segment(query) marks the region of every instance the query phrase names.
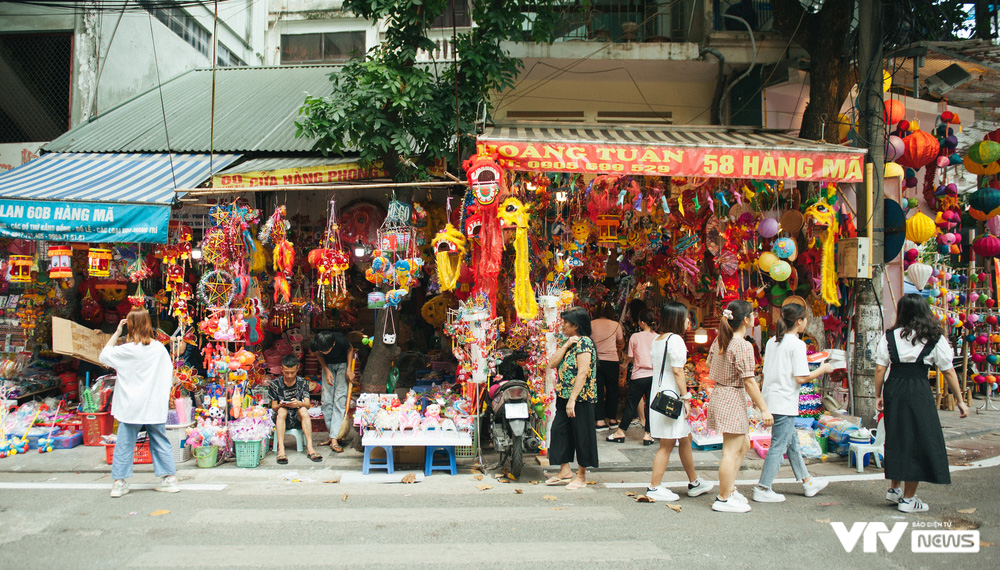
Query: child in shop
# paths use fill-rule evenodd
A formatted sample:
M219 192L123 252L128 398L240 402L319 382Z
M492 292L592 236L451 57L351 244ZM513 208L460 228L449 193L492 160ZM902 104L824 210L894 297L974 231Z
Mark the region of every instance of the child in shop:
M799 386L812 381L833 369L829 363L825 363L811 373L809 369L806 344L798 337L808 324L805 307L794 302L781 307L781 316L776 323L777 333L766 344L763 363L763 383L762 396L774 419L771 442L759 481L753 492L753 499L757 502L784 502L785 496L772 490L771 486L782 463L782 458L786 453L796 479L802 481L806 498L814 496L827 486L828 482L810 477L799 450L795 419L799 414Z

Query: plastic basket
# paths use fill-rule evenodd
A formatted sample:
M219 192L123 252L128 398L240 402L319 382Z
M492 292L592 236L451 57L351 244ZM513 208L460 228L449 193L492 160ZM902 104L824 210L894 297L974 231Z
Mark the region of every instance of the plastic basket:
M168 440L170 443L175 463L182 463L191 459L191 449L186 445L187 433L187 428L194 424L183 425L166 425L166 431Z
M472 445L468 446L455 446L455 458L476 458L478 454L477 445L478 439L476 436L475 424L470 432L472 439Z
M193 455L197 461L197 466L200 468L212 468L216 466L218 455L218 450L217 446L201 446L193 449Z
M99 412L95 413L81 413L83 437L84 446L95 446L102 445L101 436L112 434L113 419L109 412Z
M152 464L152 458L148 441L144 442L137 442L134 449L133 460L134 464ZM115 444L102 444L105 446L106 454L106 460L107 464L112 465L115 446Z
M265 457L268 450L270 441L268 438L263 438L265 439L260 440L259 459L263 459Z
M261 440L253 440L249 441L234 441L235 457L237 467L246 468L253 468L258 466L260 459L260 448Z

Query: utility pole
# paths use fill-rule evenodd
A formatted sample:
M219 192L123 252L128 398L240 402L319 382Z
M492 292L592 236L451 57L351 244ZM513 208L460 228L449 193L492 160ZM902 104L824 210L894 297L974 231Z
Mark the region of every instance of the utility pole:
M886 127L884 117L883 82L882 11L881 0L859 0L859 46L858 57L862 140L867 144L866 185L857 191L858 235L866 235L871 223L871 258L872 275L870 280L858 279L854 325L853 375L851 379L853 396L853 415L860 417L866 426L874 425L875 405L874 380L874 353L884 329L882 305L883 298L884 195L883 186Z

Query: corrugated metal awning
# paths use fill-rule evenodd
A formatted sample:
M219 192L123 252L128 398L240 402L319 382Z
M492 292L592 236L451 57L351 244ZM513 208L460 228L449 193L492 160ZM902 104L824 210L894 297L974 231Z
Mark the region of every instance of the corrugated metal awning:
M636 175L692 176L730 178L776 179L860 182L863 177L863 160L866 150L795 138L779 132L750 128L728 127L689 127L657 128L547 125L507 125L488 127L478 138L480 150L497 153L499 163L507 169L564 172L618 173Z

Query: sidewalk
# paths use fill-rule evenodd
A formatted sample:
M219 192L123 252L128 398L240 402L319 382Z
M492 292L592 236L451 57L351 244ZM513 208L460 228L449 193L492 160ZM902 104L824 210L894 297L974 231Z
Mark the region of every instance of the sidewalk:
M17 455L0 459L0 473L93 473L110 472L103 447L79 446L71 450L56 450L52 453L40 454L33 450L24 455ZM621 444L608 442L603 439L611 432L604 430L598 432L598 446L601 465L595 472L602 473L649 471L658 445L646 446L641 445L642 429L634 426L628 432L626 442ZM287 452L289 460L288 465L277 465L275 453L269 451L256 470L273 470L306 472L313 471L361 472L363 454L348 446L342 454L335 454L326 449L316 448L323 456L323 461L316 463L309 460L304 451L300 453L295 451L293 438L289 438ZM985 412L977 414L974 408L982 405L983 400L975 400L969 418L959 419L957 412L941 411L939 415L946 441L964 440L1000 431L1000 412ZM715 469L721 457L721 451L702 451L694 450L696 469ZM759 470L763 462L752 449L743 464L744 470ZM846 458L831 453L825 461L811 460L806 463L842 464L841 468L846 469ZM467 472L475 466L476 459L459 459L459 471ZM177 465L178 471L197 470L196 461L192 459ZM213 470L235 470L249 472L255 469L238 469L233 461L218 466ZM680 471L681 467L675 451L669 466L668 471ZM488 464L496 461L497 456L488 450L483 460ZM152 465L136 465L136 472L152 472ZM526 458L527 466L538 466L532 458ZM327 434L316 434L316 441L322 441Z

